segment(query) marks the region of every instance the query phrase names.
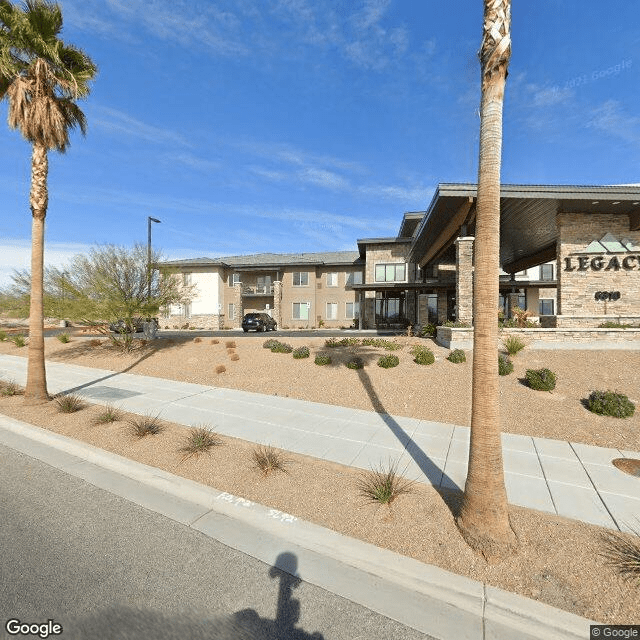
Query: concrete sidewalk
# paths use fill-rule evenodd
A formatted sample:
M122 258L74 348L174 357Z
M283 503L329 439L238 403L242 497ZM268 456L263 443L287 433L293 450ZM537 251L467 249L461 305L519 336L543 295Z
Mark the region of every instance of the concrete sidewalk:
M396 460L405 476L440 487L463 490L466 477L470 429L465 427L299 400L131 374L124 374L75 365L47 362L48 389L52 393L74 393L93 403L114 404L129 412L160 414L162 418L184 425L206 424L219 433L363 469ZM612 459L624 457L640 458L640 453L506 433L502 435L506 486L510 503L618 530L637 528L640 511L640 481L619 470L611 464ZM0 379L15 380L19 385L26 382L26 359L18 356L0 355Z

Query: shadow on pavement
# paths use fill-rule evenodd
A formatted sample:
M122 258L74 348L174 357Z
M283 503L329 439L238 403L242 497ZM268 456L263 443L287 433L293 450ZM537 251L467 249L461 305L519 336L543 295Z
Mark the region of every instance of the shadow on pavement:
M111 607L74 621L55 620L63 625L63 637L75 640L98 640L116 638L120 640L325 640L320 632L309 633L296 626L300 616L300 602L292 597L292 592L302 581L297 575L297 556L291 552L282 552L269 570L269 577L279 581L276 615L274 619L263 618L253 609L247 608L228 616L213 618L184 614L171 615L152 610L123 605Z

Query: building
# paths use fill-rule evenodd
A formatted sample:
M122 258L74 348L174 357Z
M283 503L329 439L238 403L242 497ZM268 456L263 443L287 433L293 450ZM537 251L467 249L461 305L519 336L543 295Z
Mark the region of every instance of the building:
M180 272L187 282L197 285L198 295L187 308L171 309L167 322L172 326L239 327L243 313L264 310L275 318L279 327L358 326L362 328L403 328L410 324L442 323L449 319L472 325L473 266L476 184L439 184L427 211L404 213L397 237L358 239L358 251L290 254L266 254L175 261L162 264ZM640 186L575 187L571 186L503 185L501 194L500 297L496 304L508 315L514 307L526 308L546 326L570 327L595 326L604 321L640 321Z

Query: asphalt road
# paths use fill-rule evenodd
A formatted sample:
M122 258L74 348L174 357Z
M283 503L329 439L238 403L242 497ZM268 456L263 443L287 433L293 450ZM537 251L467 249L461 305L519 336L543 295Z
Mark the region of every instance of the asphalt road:
M147 510L13 450L0 445L0 638L43 637L47 635L10 635L6 629L7 620L16 619L23 623L47 623L62 625L62 634L47 637L69 639L158 640L430 640L427 636L329 592L291 576L156 513ZM298 567L294 553L287 560L304 578L304 567Z

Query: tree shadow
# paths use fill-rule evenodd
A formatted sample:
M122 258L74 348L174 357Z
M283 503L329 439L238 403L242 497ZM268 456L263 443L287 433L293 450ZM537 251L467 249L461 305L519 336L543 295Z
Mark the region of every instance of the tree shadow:
M369 398L374 411L379 414L382 420L392 433L404 447L404 449L413 460L430 483L441 493L453 494L444 500L454 516L458 516L458 501L452 496L463 491L420 447L386 409L382 401L376 391L366 370L366 366L377 366L377 361L381 354L377 352L365 351L366 347L354 345L345 348L335 347L323 350L323 353L339 356L340 362L331 361L331 367L346 366L346 361L355 357L359 358L363 364L362 368L356 369L358 377ZM452 488L440 486L446 481Z
M268 576L279 581L277 607L274 619L262 617L253 609L247 607L230 615L211 618L185 614L167 615L148 609L117 605L73 621L58 620L63 625L64 637L76 640L91 638L98 640L105 638L116 638L123 640L325 640L320 632L309 633L297 626L300 616L300 601L292 597L292 592L302 581L297 574L297 556L289 551L279 554L269 571Z

